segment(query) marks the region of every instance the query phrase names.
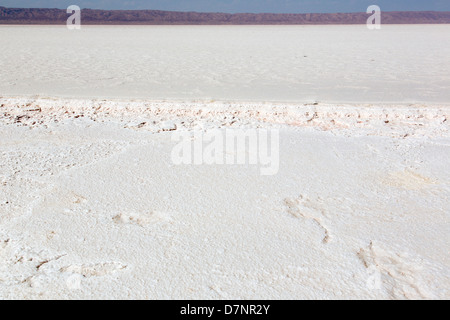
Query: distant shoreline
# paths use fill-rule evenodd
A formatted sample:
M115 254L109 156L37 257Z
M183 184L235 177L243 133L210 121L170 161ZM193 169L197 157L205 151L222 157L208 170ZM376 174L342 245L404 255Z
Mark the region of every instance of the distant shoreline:
M151 10L102 10L82 9L82 24L87 25L352 25L365 24L370 15L364 12L356 13L304 13L300 14L244 13L233 14L223 13L180 12ZM10 8L0 7L0 25L64 25L69 15L64 9ZM425 11L382 12L382 24L450 24L450 12Z

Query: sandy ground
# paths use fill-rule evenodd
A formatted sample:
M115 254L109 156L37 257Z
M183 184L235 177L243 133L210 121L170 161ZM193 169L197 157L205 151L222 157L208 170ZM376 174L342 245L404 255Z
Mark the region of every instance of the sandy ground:
M358 299L450 299L449 221L450 177L448 166L450 154L449 107L436 105L316 105L207 102L175 103L162 102L0 98L0 299L21 298L245 299ZM280 170L275 176L261 176L256 165L174 165L171 160L172 135L181 131L208 131L217 128L263 128L280 130Z

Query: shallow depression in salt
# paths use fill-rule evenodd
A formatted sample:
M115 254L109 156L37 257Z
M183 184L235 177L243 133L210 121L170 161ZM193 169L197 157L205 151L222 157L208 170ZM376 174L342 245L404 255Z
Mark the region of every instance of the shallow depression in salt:
M311 102L360 102L369 103L388 102L415 103L419 102L449 103L450 96L450 25L383 25L381 30L368 30L365 25L350 26L84 26L78 31L71 31L63 26L0 26L1 49L0 54L0 94L5 96L30 95L96 98L197 99Z

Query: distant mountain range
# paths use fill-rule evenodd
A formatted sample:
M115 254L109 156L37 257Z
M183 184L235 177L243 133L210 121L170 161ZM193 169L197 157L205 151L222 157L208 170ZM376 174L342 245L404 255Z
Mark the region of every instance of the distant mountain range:
M309 25L332 24L365 24L370 15L366 13L319 13L297 14L278 14L264 13L260 14L242 13L235 14L219 13L178 12L151 10L103 10L81 9L82 24L89 25L213 25ZM0 24L65 24L69 15L66 10L56 9L29 9L0 7ZM382 12L382 24L445 24L450 23L450 12L419 12Z

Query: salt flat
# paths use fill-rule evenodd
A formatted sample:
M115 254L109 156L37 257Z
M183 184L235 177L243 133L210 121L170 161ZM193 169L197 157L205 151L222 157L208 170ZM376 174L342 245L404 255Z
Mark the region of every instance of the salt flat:
M450 113L448 107L288 105L209 103L186 103L36 99L0 99L1 110L0 175L0 298L54 298L211 299L339 299L448 299L450 284L448 247L450 230L449 217L450 178L449 174L450 140L447 120ZM280 131L280 166L277 175L262 176L256 165L174 165L170 155L176 143L170 138L177 131L209 131L215 128L275 128ZM174 123L175 132L165 131L167 121Z
M450 187L450 136L449 132L450 100L450 26L384 26L380 32L369 31L364 26L286 27L87 27L76 33L60 27L6 27L0 27L2 46L0 53L0 299L426 299L449 299ZM243 130L274 130L279 133L279 169L274 175L262 176L259 164L174 164L174 135Z
M47 26L0 26L0 37L2 43L0 54L0 95L35 95L92 98L200 99L265 101L336 102L396 102L407 103L428 102L449 103L450 96L450 25L385 25L381 30L371 31L364 25L354 26L102 26L84 26L80 31L69 31L65 27Z

